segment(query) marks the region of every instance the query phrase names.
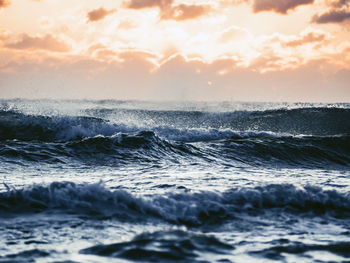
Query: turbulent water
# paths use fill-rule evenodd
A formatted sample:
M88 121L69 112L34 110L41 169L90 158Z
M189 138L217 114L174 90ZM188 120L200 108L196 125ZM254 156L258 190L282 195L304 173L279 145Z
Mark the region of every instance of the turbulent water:
M218 103L190 102L80 101L29 100L0 100L0 262L248 262L350 262L350 104L319 104L255 103L222 102Z

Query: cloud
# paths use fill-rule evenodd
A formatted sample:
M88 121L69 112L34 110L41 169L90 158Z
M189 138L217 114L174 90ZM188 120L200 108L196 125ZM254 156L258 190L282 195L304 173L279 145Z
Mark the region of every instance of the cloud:
M331 5L335 8L341 8L349 5L350 4L350 0L338 0L331 2Z
M33 37L26 34L23 34L22 39L16 42L12 43L6 45L6 47L16 49L38 49L51 51L58 52L66 52L70 50L71 48L69 45L62 41L56 38L49 34L46 35L42 37L37 36Z
M107 16L116 12L116 9L107 10L102 7L98 9L96 9L91 11L87 13L88 22L93 22L98 21L103 19Z
M190 60L183 56L174 56L158 66L150 62L151 55L140 52L125 52L118 55L122 59L114 62L104 62L100 60L77 55L63 58L55 58L24 60L15 60L3 66L0 65L0 79L2 83L2 97L55 98L132 99L192 100L211 100L276 101L349 101L348 84L350 80L350 66L343 68L335 66L329 58L310 61L294 69L285 69L277 68L264 74L249 67L239 67L232 58L219 59L209 63L199 60ZM225 70L226 74L219 74ZM153 70L155 66L158 70Z
M154 7L158 7L161 9L163 9L172 5L173 1L174 0L131 0L127 5L128 8L135 9L149 8Z
M312 22L320 24L329 23L341 23L345 21L346 20L350 19L350 9L349 11L343 10L332 10L320 15L316 15L312 18Z
M249 67L263 73L274 71L289 70L293 70L301 67L310 61L319 59L328 58L332 63L340 65L340 61L345 61L345 65L350 68L350 61L343 56L347 53L341 52L339 51L344 47L333 43L331 41L334 37L330 33L317 29L309 27L298 34L288 35L276 33L269 36L264 36L255 38L255 42L257 43L256 50L257 51L256 56L250 58L249 63ZM334 57L334 53L341 54L338 58Z
M163 20L173 20L180 21L185 20L194 19L207 14L212 11L212 7L209 5L193 5L185 4L173 5L174 0L131 0L126 6L131 9L155 8L159 8L160 12L160 18Z
M312 18L311 22L320 24L333 23L341 23L349 19L350 19L350 0L334 0L329 3L330 9L326 12L321 14L317 14Z
M137 24L133 21L127 20L124 20L120 21L120 22L118 26L118 29L122 29L127 30L132 29L137 27Z
M299 6L304 5L311 4L315 1L313 0L254 0L253 5L253 12L271 11L282 14L286 14L289 10L292 10Z
M250 33L246 30L242 28L234 26L231 26L231 27L227 29L220 33L220 36L218 37L218 41L222 43L226 43L231 41L233 40L237 40L248 39L252 37Z
M307 32L297 39L288 41L284 43L284 46L291 47L295 47L307 44L321 42L325 40L326 40L326 34L319 32Z
M9 36L9 32L5 29L0 29L0 40L4 40L8 38Z
M96 44L90 48L95 55L79 55L59 56L46 53L41 57L33 52L24 52L13 49L0 49L0 56L13 53L13 57L0 62L0 77L3 97L54 98L129 99L152 100L158 99L165 100L239 100L252 101L256 100L271 101L349 101L350 96L348 84L350 80L350 57L343 52L348 52L348 45L336 53L337 57L325 55L321 57L309 60L305 60L291 68L282 67L280 55L264 54L253 64L246 66L242 66L233 59L226 57L207 62L200 59L190 59L183 55L172 56L165 60L150 53L132 50L126 51L112 51L100 44ZM107 54L108 59L104 60L102 56L98 55L100 51L104 53L110 52L115 59L111 60L111 56ZM258 69L267 65L271 70L263 72ZM339 65L339 57L344 58L343 64ZM162 63L153 63L154 59Z
M5 8L10 5L10 1L8 0L0 0L0 9L3 8Z
M183 20L194 19L207 14L212 11L212 8L208 5L191 5L182 4L172 7L168 10L164 10L162 16L161 14L161 19L168 20L166 19L179 21Z

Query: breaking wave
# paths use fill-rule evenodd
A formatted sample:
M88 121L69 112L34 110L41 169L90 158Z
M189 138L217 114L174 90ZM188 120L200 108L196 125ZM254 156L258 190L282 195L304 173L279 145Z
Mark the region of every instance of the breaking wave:
M260 132L282 134L319 136L350 135L350 109L332 108L300 108L302 109L255 111L240 111L221 113L175 111L115 110L112 120L110 114L103 114L94 112L94 116L56 116L28 115L20 112L9 110L0 110L0 141L15 139L25 141L44 141L51 142L75 140L99 135L110 136L119 133L137 132L147 130L155 132L158 136L170 140L189 142L205 141L226 139L241 133L250 131L256 133Z
M125 221L137 222L146 220L165 221L172 224L191 226L200 226L210 224L217 224L226 220L234 220L240 213L246 213L254 215L277 209L280 213L315 214L350 218L350 198L349 193L341 193L334 190L326 190L313 186L307 186L299 188L289 184L273 184L259 187L243 188L233 188L222 193L208 191L195 193L188 192L172 193L164 195L155 195L148 197L141 197L133 195L123 190L110 191L101 184L76 184L72 182L54 182L47 186L37 185L18 190L9 189L5 192L0 193L0 209L2 215L15 215L24 213L57 212L90 216L103 219L108 218L113 218Z
M286 110L218 112L128 110L91 110L87 112L94 116L60 116L28 115L17 111L0 110L0 160L8 162L29 161L43 161L49 163L71 163L75 161L96 165L107 165L138 164L163 161L176 163L180 160L212 160L225 165L237 162L253 165L286 165L322 168L335 166L349 167L350 161L350 109L336 108L303 108Z

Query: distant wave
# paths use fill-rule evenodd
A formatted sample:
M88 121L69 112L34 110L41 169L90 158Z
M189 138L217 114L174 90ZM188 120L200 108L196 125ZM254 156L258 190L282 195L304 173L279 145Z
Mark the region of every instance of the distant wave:
M189 193L185 192L179 193L170 193L166 195L156 195L146 198L135 196L123 190L110 191L100 184L76 184L72 182L54 182L47 186L35 185L24 189L10 190L0 193L0 209L2 216L17 215L24 213L36 213L45 211L83 215L99 218L113 218L125 221L156 220L165 221L169 223L191 226L200 226L208 224L215 224L227 220L234 220L236 216L242 213L250 213L254 215L264 213L271 209L278 209L282 213L306 213L309 217L311 212L318 215L325 214L332 216L350 218L350 198L349 193L341 193L334 190L324 190L318 187L310 186L300 188L287 184L274 184L251 188L234 188L222 193L210 192Z

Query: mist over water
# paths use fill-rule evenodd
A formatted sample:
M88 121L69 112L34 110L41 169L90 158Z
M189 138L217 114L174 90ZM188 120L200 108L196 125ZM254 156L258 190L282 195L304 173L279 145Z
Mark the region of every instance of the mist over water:
M21 100L0 100L0 233L0 262L271 262L347 262L350 256L350 104L195 102L90 101Z

